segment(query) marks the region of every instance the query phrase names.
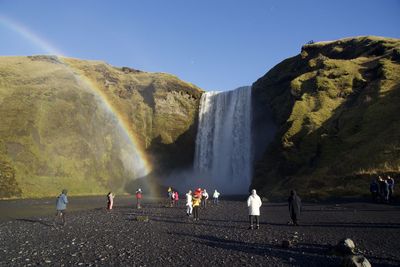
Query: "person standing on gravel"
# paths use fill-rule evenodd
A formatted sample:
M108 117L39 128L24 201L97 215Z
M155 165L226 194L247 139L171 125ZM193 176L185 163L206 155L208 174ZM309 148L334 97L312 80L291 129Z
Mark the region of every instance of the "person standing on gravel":
M112 192L109 192L107 196L108 201L107 205L107 209L110 210L113 208L113 202L114 196Z
M136 202L137 209L141 209L142 193L142 191L140 187L136 192L136 200L137 204Z
M58 217L62 219L61 220L64 226L66 225L66 216L65 212L67 207L68 202L67 195L67 190L65 189L63 189L61 194L58 197L56 203L56 211L57 209L56 215L54 221L54 226L56 225L56 221Z
M394 190L394 183L395 185L394 179L390 176L388 176L387 179L387 181L389 189L389 201L392 201L392 198Z
M376 202L378 201L379 189L378 183L377 183L376 179L373 179L370 184L370 191L372 196L372 200Z
M202 192L200 188L198 188L194 193L192 203L193 201L193 212L194 220L197 221L199 220L199 209L202 197Z
M292 221L293 225L297 226L298 224L298 219L300 215L301 209L301 200L299 196L297 194L295 190L291 190L290 195L288 199L288 202L290 217Z
M186 195L186 204L187 210L186 208L186 213L188 217L192 215L193 207L192 199L193 199L192 195L192 191L190 189Z
M251 195L248 197L247 202L248 209L249 213L249 217L250 225L249 229L254 229L253 224L254 222L254 218L256 221L256 229L259 229L259 225L260 209L261 205L262 207L262 202L260 198L257 194L255 189L254 188L251 192Z
M207 203L209 196L205 188L202 193L202 207L205 208L206 208L207 204Z
M167 193L168 191L168 196L169 206L172 207L173 207L174 202L173 197L174 199L174 194L172 193L174 193L171 187L169 187Z
M213 203L216 205L218 205L220 193L215 189L214 193L213 194Z

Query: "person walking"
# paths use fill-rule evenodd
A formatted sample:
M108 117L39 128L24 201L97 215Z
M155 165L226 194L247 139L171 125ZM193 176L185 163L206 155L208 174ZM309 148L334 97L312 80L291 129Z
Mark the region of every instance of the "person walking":
M187 194L186 192L186 204L187 210L186 208L186 213L188 217L192 215L193 208L193 204L192 202L193 198L192 196L192 192L190 189Z
M199 209L202 197L202 192L200 188L198 188L194 193L192 203L193 201L193 211L194 221L198 221L199 219Z
M107 196L108 203L107 204L107 208L108 210L112 210L113 206L113 200L115 196L114 196L112 192L109 192Z
M142 191L140 187L136 192L136 200L137 204L136 202L137 209L141 209L142 195Z
M213 203L216 205L218 205L219 201L219 198L220 194L215 188L213 195Z
M254 228L253 224L255 218L256 224L256 229L259 229L259 222L260 212L260 208L262 205L261 199L260 198L257 194L255 189L254 188L251 192L251 195L248 197L247 202L248 209L249 215L249 219L250 225L249 229L253 230Z
M288 199L288 204L291 221L292 221L293 225L297 226L298 224L298 219L300 215L301 209L301 200L299 196L297 194L295 190L291 190L290 195Z
M202 202L202 207L205 208L206 208L208 199L209 197L208 193L207 192L205 188L202 193L202 200L201 198Z
M63 189L61 194L58 197L56 203L56 214L54 220L54 226L56 226L56 222L57 218L60 218L64 227L66 224L66 210L68 202L67 194L67 190L65 189Z

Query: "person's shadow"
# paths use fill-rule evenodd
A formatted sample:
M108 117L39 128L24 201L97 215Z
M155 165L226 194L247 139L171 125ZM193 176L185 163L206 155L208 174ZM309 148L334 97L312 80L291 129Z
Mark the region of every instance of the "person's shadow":
M16 219L16 221L19 221L31 223L36 223L49 227L54 227L53 222L49 222L38 219L27 219L21 218L23 219Z

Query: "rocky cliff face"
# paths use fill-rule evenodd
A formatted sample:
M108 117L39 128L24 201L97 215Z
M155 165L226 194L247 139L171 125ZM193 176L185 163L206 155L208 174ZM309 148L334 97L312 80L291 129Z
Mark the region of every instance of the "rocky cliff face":
M270 109L277 131L264 156L256 163L253 185L272 196L286 195L288 188L297 188L302 194L320 196L367 193L370 177L376 174L395 174L400 172L400 93L400 40L374 37L359 37L327 42L309 44L302 47L301 54L283 61L253 84L253 98L255 114L255 129L269 118L265 115Z
M43 56L31 57L0 57L0 197L31 197L55 195L64 187L77 194L103 193L108 190L119 190L133 177L140 175L142 166L135 166L135 157L139 157L127 136L126 130L136 139L137 147L145 151L154 170L182 167L192 164L199 101L202 90L169 74L141 72L130 68L116 68L102 62ZM175 157L173 164L156 165L167 155L180 155ZM121 120L125 126L126 131L121 128Z

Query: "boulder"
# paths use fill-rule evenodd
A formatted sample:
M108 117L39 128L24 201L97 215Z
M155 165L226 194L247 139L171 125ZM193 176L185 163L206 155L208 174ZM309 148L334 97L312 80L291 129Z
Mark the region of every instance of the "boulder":
M340 240L336 246L335 247L335 251L337 254L344 255L351 255L355 254L355 245L353 241L349 238L345 238L341 240Z
M371 267L371 265L370 263L364 256L360 255L351 255L353 256L348 256L344 258L341 264L342 267Z

